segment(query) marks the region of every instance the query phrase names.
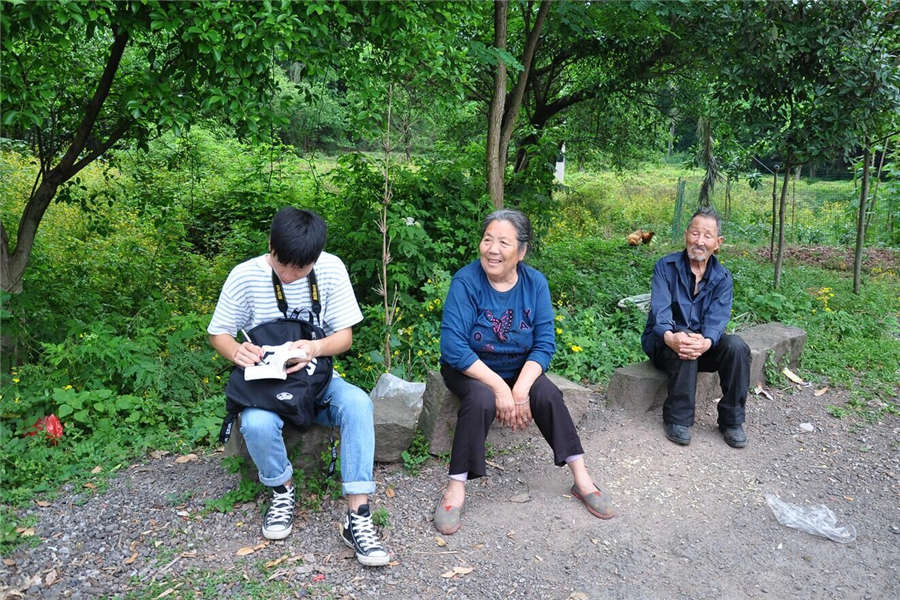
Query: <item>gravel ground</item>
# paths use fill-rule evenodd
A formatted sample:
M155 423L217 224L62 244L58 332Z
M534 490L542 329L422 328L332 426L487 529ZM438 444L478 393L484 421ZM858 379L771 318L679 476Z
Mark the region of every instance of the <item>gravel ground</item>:
M135 597L140 598L442 598L475 599L539 598L543 599L786 598L899 598L900 590L900 418L891 414L872 424L857 416L830 417L824 407L845 402L847 393L829 392L818 398L809 387L771 397L753 396L748 404L748 447L740 451L727 447L716 430L714 406L700 406L692 444L683 448L664 440L659 414L634 415L607 406L599 393L579 427L590 468L600 486L611 495L620 514L608 522L593 518L568 493L568 472L551 466L549 448L537 436L524 447L494 452L488 477L470 483L462 530L452 536L438 536L429 519L445 478L446 466L434 458L413 478L397 465L377 466L375 507L385 507L390 518L385 534L393 565L379 569L361 567L337 537L342 503L328 501L320 512L298 512L294 533L285 541L264 543L259 531L264 500L239 506L230 514L202 513L205 499L218 498L238 484L238 476L225 472L219 452L178 463L173 455L158 456L121 469L104 492L66 489L55 500L31 506L39 546L22 546L0 564L0 597L57 598ZM859 535L853 543L840 544L777 524L763 497L770 492L798 505L825 504L837 514L839 524L854 524Z

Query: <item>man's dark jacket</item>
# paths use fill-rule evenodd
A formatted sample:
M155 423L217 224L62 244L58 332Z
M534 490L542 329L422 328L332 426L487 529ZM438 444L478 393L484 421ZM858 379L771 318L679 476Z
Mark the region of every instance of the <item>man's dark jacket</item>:
M647 355L652 355L657 344L661 344L666 331L688 331L701 333L716 345L723 334L730 316L733 298L733 281L730 272L712 255L708 260L705 272L700 284L697 296L693 297L695 278L690 268L687 252L683 250L663 257L656 263L651 282L651 304L646 326L642 336L642 347Z

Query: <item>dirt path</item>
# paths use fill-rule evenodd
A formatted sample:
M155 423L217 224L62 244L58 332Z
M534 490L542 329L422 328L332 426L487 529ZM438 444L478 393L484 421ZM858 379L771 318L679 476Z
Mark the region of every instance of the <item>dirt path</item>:
M388 510L387 543L396 562L381 570L360 567L336 537L341 505L329 501L322 513L301 513L292 536L239 557L239 549L258 546L261 503L240 506L230 514L201 514L205 499L220 497L237 484L237 476L224 473L220 453L178 465L170 455L125 468L103 494L65 493L46 507L34 506L40 546L19 548L0 569L0 597L87 598L130 595L139 598L490 598L591 599L742 598L900 598L900 417L888 415L875 424L856 416L835 419L824 408L846 399L829 393L819 399L807 388L772 400L754 396L748 406L748 448L738 451L726 446L714 427L714 406L700 408L692 445L683 449L663 439L658 414L636 417L605 407L599 394L579 428L591 470L621 512L611 522L594 519L568 494L568 472L551 466L547 446L536 437L528 446L493 456L489 476L470 484L463 528L454 536L438 536L428 520L446 473L445 465L432 459L418 477L409 477L398 465L377 467L378 492L373 503ZM827 504L842 523L852 523L859 533L855 542L843 545L779 525L763 499L770 491L795 504ZM814 432L801 433L800 423L812 423Z

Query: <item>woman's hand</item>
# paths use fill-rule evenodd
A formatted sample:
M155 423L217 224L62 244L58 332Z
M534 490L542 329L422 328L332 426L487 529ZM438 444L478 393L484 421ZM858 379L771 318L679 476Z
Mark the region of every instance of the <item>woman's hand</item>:
M530 407L530 389L526 389L517 382L512 391L515 407L514 430L523 429L527 428L532 419Z
M516 407L511 390L503 381L502 384L494 388L495 400L496 418L504 425L515 428Z

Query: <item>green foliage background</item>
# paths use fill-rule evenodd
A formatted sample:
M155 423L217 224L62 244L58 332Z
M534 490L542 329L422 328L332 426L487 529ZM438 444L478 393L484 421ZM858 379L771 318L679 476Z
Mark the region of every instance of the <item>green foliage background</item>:
M287 145L247 145L214 128L194 128L185 136L162 136L145 151L121 151L83 171L47 213L21 295L3 298L2 326L20 339L9 369L0 374L0 504L14 507L38 495L53 494L62 481L97 483L149 449L185 450L214 446L224 407L223 379L229 367L210 349L204 332L221 284L235 263L265 252L269 218L281 205L290 204L317 209L329 223L328 250L346 260L366 319L354 332L354 347L336 362L341 375L369 390L383 371L384 308L373 290L381 243L375 222L384 184L376 156L353 154L315 160L297 157ZM550 369L575 380L602 385L616 367L642 359L639 342L645 315L616 307L620 298L646 291L655 260L681 246L669 240L676 178L699 182L698 171L643 164L639 170L582 172L551 192L545 180L520 183L529 192L516 197L537 222L542 238L528 261L548 275L557 315L557 351ZM900 287L895 266L869 272L862 295L854 296L846 273L789 264L781 290L771 291L771 269L754 248L766 242L766 197L743 182L735 185L726 234L736 241L723 249L723 259L735 275L736 295L732 328L775 319L802 327L810 334L802 371L810 379L853 388L856 401L877 410L894 408L900 383ZM391 334L392 372L419 381L438 365L441 308L452 272L475 257L481 217L489 210L479 169L484 154L473 148L468 154L422 156L393 170L394 198L389 210L393 260L388 275L399 296L399 312ZM831 242L840 242L831 214L852 214L853 182L803 182L809 189L802 225ZM36 167L27 155L8 148L0 154L0 206L5 225L14 224ZM65 436L55 445L41 435L26 435L39 417L55 412L64 423ZM624 236L638 226L660 231L650 246L628 247Z

